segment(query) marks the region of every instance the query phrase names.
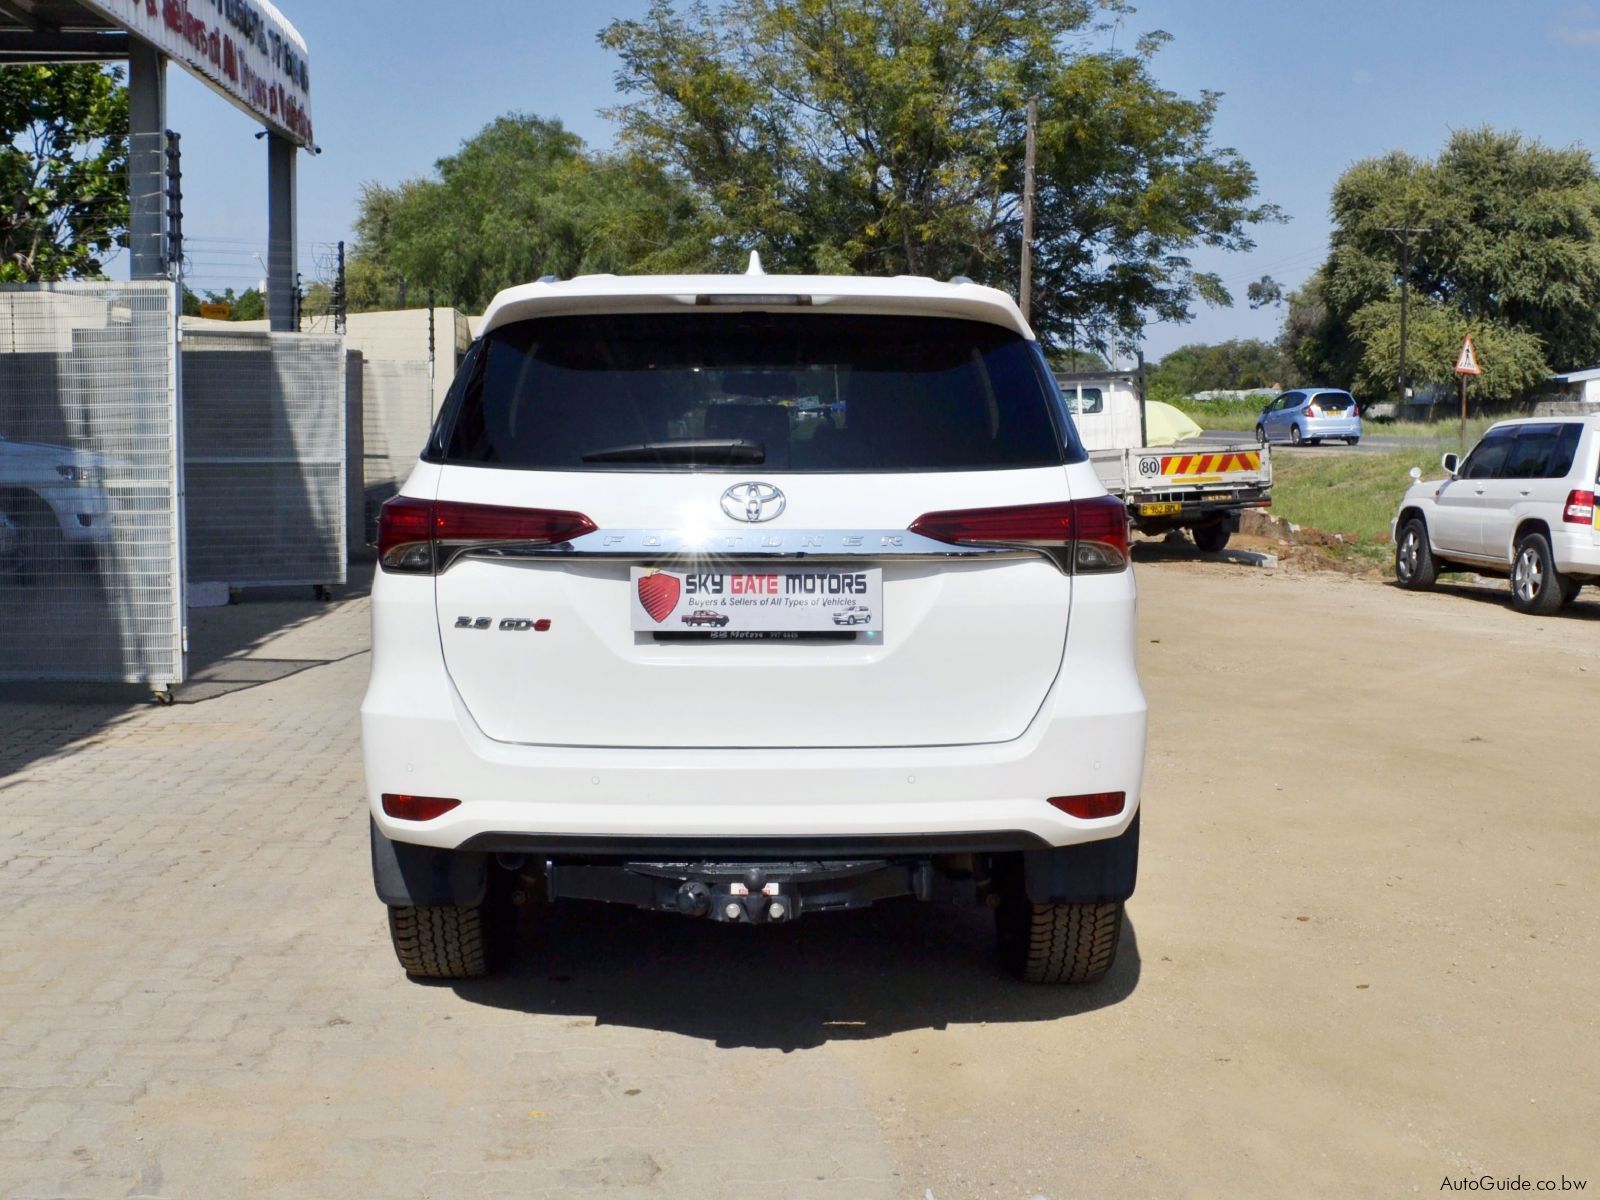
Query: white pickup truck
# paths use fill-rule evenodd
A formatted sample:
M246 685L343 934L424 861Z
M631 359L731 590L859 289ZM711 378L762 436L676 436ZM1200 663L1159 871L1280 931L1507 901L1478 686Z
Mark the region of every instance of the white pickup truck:
M1269 506L1272 475L1268 446L1251 442L1234 445L1193 444L1146 445L1147 434L1141 411L1137 376L1112 373L1055 375L1081 440L1101 481L1110 493L1124 500L1135 529L1151 536L1186 527L1200 550L1212 553L1222 550L1239 526L1240 513L1247 509Z

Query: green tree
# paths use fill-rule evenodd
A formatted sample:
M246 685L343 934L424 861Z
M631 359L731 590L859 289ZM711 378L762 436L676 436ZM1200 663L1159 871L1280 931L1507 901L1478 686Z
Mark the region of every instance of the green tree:
M224 303L230 306L229 321L256 321L266 319L265 297L259 289L251 287L238 294L230 287L221 292L208 291L202 296L185 287L183 291L183 313L187 316L199 316L202 303Z
M514 113L496 120L437 165L436 177L406 181L394 187L368 183L361 196L356 247L346 275L351 310L421 305L432 292L437 303L481 310L498 290L549 274L566 277L582 273L674 271L704 268L710 260L710 236L689 190L637 156L595 155L556 120Z
M120 72L86 64L0 67L0 282L24 282L101 275L105 256L125 242L128 213L127 159L128 103Z
M1260 279L1247 286L1247 299L1251 309L1255 310L1265 307L1276 307L1281 305L1285 298L1285 292L1281 284L1269 275L1263 275Z
M1293 366L1278 346L1255 339L1243 339L1214 344L1189 344L1171 351L1149 370L1150 392L1162 398L1182 398L1202 391L1263 389L1289 385L1294 379Z
M1539 336L1505 322L1468 320L1453 306L1429 297L1411 303L1408 315L1407 378L1436 384L1455 383L1454 367L1465 336L1471 334L1483 374L1468 381L1471 395L1500 399L1518 396L1538 385L1551 374ZM1365 306L1352 317L1352 332L1362 348L1352 385L1358 395L1387 398L1399 371L1399 339L1398 300L1388 298Z
M1109 365L1103 356L1093 351L1066 349L1060 349L1050 352L1049 359L1051 370L1060 373L1097 373L1109 371Z
M1187 321L1196 302L1230 303L1220 278L1194 269L1187 253L1196 246L1248 249L1248 226L1279 214L1255 201L1255 173L1236 153L1209 143L1216 93L1189 100L1156 85L1150 63L1166 35L1144 37L1132 53L1077 51L1103 6L1086 0L726 0L715 7L656 0L643 20L613 22L600 39L620 55L619 89L639 98L616 109L628 145L689 180L711 216L719 250L760 249L772 268L805 271L964 275L1010 288L1016 278L1026 100L1040 99L1033 318L1040 331L1057 343L1107 348L1132 343L1148 318Z
M1393 396L1398 376L1398 292L1403 269L1412 301L1406 375L1412 384L1454 382L1451 367L1465 333L1474 333L1486 373L1475 386L1485 398L1510 398L1550 372L1593 363L1600 357L1600 180L1589 152L1579 147L1552 148L1518 134L1482 128L1455 132L1435 161L1396 152L1355 164L1336 183L1330 204L1335 228L1329 255L1311 292L1292 299L1285 332L1299 363L1328 370L1331 381L1365 388L1379 398ZM1446 357L1429 341L1454 342Z

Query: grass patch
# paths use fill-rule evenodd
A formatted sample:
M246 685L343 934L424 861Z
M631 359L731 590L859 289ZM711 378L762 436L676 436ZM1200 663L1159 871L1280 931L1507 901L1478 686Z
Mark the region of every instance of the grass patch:
M1382 548L1390 538L1390 523L1410 482L1408 471L1413 467L1421 467L1425 478L1443 476L1438 464L1439 451L1435 445L1419 443L1416 449L1384 453L1347 453L1284 455L1273 459L1272 512L1296 524L1357 540L1361 546Z
M1462 454L1473 447L1491 425L1506 417L1471 417L1466 424L1465 446L1460 446L1460 420L1431 422L1411 421L1396 421L1390 422L1368 421L1364 423L1364 432L1370 434L1411 439L1436 443L1440 454L1451 450Z
M1205 429L1253 431L1262 410L1271 399L1269 394L1254 400L1233 400L1201 401L1180 399L1169 401Z

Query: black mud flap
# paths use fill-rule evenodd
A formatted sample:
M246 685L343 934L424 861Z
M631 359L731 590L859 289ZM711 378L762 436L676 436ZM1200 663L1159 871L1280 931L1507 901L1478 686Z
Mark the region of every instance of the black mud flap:
M1141 814L1136 812L1133 822L1123 834L1115 838L1072 846L1023 852L1025 890L1032 903L1100 903L1125 900L1134 893L1136 883Z
M438 849L388 839L369 818L373 878L378 896L386 905L423 907L440 906L474 906L482 903L487 892L488 872L488 855L482 852Z

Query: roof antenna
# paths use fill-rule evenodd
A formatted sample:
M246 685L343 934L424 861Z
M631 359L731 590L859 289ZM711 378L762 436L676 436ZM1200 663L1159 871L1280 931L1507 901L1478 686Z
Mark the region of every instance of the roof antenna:
M765 272L758 252L752 251L750 255L748 266L745 275L761 276L767 274Z

